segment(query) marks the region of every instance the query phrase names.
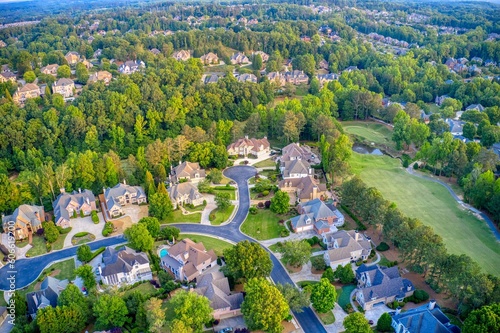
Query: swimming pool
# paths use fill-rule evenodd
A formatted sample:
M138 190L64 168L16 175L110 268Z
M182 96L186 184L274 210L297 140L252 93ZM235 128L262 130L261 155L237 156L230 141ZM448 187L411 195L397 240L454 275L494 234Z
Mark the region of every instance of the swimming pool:
M163 248L160 252L160 257L164 257L164 256L168 255L168 250L164 248L164 250Z

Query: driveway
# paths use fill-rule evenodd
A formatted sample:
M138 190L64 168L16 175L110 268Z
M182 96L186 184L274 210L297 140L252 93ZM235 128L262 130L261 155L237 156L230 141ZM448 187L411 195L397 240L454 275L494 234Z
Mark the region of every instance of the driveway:
M371 310L365 311L365 318L368 320L372 320L374 323L375 326L377 322L380 317L381 317L383 313L388 312L395 311L385 306L387 305L380 305L373 307Z
M71 242L73 236L80 232L88 232L94 235L97 240L104 238L102 235L102 231L104 227L105 222L102 213L97 213L99 220L99 224L94 224L91 218L91 216L87 216L83 218L79 217L70 220L70 225L72 229L66 236L63 248L67 248L73 246Z
M209 219L209 214L210 216L211 211L217 208L217 206L214 200L215 196L210 194L204 194L204 197L207 202L207 204L203 210L201 214L201 224L210 225L211 223Z
M123 212L125 216L129 216L132 220L135 223L141 219L141 218L149 216L148 215L148 207L149 206L145 205L140 206L140 205L139 205L134 204L122 207Z
M218 325L214 326L214 332L216 333L220 330L227 327L231 327L235 330L238 328L245 328L247 327L243 318L243 316L238 316L234 317L225 319L221 319Z
M240 158L235 160L233 165L235 166L239 166L241 162L248 161L248 166L251 166L257 163L265 160L270 159L274 157L269 154L265 154L257 158ZM262 169L273 169L273 167L268 167L266 168L259 168Z

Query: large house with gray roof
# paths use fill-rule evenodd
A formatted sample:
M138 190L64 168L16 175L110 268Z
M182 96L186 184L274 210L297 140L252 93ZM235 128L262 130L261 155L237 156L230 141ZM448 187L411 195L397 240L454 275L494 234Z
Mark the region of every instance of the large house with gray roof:
M137 204L146 203L147 201L146 195L142 187L136 186L127 185L125 181L122 183L118 184L112 188L104 189L104 196L108 213L110 217L117 217L123 214L123 210L122 207L132 204Z
M45 220L45 214L43 206L29 205L24 204L15 209L12 215L2 216L3 230L7 233L12 234L16 240L20 240L28 238L29 234L35 232L42 227L42 224Z
M450 320L441 310L434 300L432 300L427 304L423 305L413 309L410 309L405 312L401 312L400 309L390 313L392 317L392 326L396 333L426 333L430 332L435 333L459 333L461 332L460 328L450 323Z
M191 204L195 206L203 205L204 198L202 194L201 194L196 186L189 182L182 182L184 183L174 184L168 188L168 193L175 210L179 205L182 206L186 204Z
M212 272L204 274L197 279L198 281L194 292L198 293L199 295L207 297L210 301L210 305L213 310L213 317L217 320L241 315L241 305L243 301L243 295L241 292L235 293L231 293L228 280L221 271Z
M413 295L415 289L411 281L401 277L397 266L389 268L377 265L373 266L368 266L364 264L356 270L356 278L358 282L358 288L356 292L356 299L365 311L369 310L378 305L391 303L395 301L403 301L404 298Z
M46 307L56 307L58 298L60 294L67 286L69 282L68 280L59 280L53 277L49 276L41 283L40 290L33 292L27 293L26 297L28 309L28 314L35 320L37 311Z
M456 120L450 119L446 119L446 123L449 125L450 131L453 136L461 136L463 133L463 127L465 124L465 122L463 121Z
M204 180L206 175L206 171L200 167L199 163L194 162L183 161L185 162L180 162L178 166L174 167L171 166L171 171L169 177L170 182L174 184L179 182L184 181L198 182Z
M142 281L147 281L153 279L148 257L145 253L136 251L128 247L125 246L117 250L110 247L107 247L102 256L102 265L98 266L99 272L103 283L109 285L131 284Z
M243 138L241 138L227 146L227 151L229 155L235 155L245 157L251 155L256 157L260 157L270 153L270 144L266 137L261 139L257 139L253 138L249 139L247 135Z
M366 260L370 254L372 247L370 241L364 238L358 231L351 230L349 231L342 230L334 232L326 233L322 234L323 243L327 246L327 250L324 255L325 264L334 270L339 266L344 266L352 262L360 260Z
M332 205L327 205L319 199L315 199L304 203L302 203L297 206L297 210L300 215L292 218L290 220L292 228L295 233L313 230L320 235L324 233L337 231L337 226L340 226L344 224L344 216Z
M80 189L71 193L67 193L63 187L60 194L53 203L55 222L56 225L66 228L70 226L70 219L75 213L79 215L82 211L84 216L89 216L93 210L96 210L96 202L94 194L90 190L84 189L83 191Z
M325 184L321 184L311 176L300 178L294 178L284 179L279 182L278 186L280 190L288 193L290 198L290 204L305 203L311 200L318 199L326 199L328 195L327 189Z
M198 278L206 269L217 265L217 256L213 250L207 251L202 243L196 243L189 239L183 239L166 250L164 248L160 253L161 266L166 270L171 272L177 280L186 281L191 281Z

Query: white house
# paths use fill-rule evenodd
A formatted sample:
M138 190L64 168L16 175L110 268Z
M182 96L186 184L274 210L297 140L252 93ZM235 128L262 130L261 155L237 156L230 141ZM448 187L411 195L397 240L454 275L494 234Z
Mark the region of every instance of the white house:
M131 284L142 281L147 281L152 279L152 273L150 268L148 256L144 253L135 251L128 247L125 246L118 250L108 247L106 249L103 253L102 260L102 265L98 266L99 273L104 284L110 285Z

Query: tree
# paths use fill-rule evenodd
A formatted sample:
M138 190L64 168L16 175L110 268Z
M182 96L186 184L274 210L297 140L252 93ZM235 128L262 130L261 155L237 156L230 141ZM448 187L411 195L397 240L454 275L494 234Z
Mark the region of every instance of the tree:
M250 242L245 240L228 249L224 250L224 258L226 262L226 268L229 275L233 276L236 280L242 278L247 280L252 278L265 277L269 276L273 265L269 253L265 250L257 243Z
M290 204L290 198L287 192L282 191L278 190L275 194L273 198L271 199L271 203L270 210L275 213L279 214L283 214L287 212L288 212Z
M160 230L159 237L161 239L172 241L179 238L180 231L178 228L174 227L166 226Z
M425 141L426 141L430 134L430 130L428 126L424 123L419 122L416 118L411 120L410 129L410 140L418 147L422 146Z
M409 116L403 111L401 109L396 115L394 119L394 127L392 139L396 144L396 148L400 151L403 147L403 144L409 145L410 141L410 125L411 121Z
M202 333L203 325L206 323L212 318L212 309L210 306L210 301L205 297L192 292L181 291L177 293L172 297L170 302L175 314L173 319L176 320L181 321L195 333Z
M115 327L122 327L125 323L127 319L128 311L125 301L120 297L116 295L112 295L104 294L98 298L93 307L94 316L96 317L96 323L95 325L97 329L104 330L109 329Z
M289 306L291 310L298 313L302 312L304 307L308 307L310 303L308 295L304 292L293 285L288 283L286 284L277 284L276 287L280 292L283 296L286 302Z
M44 231L45 239L46 239L48 243L54 243L57 239L59 236L59 232L58 230L52 221L47 221L49 222L43 222L42 224Z
M160 229L161 229L159 220L157 218L153 217L145 217L140 219L138 223L144 223L150 235L155 239L159 238L160 233Z
M67 65L61 65L63 66L59 66L57 70L57 77L60 78L70 78L71 74L71 70L69 66Z
M479 333L500 332L500 304L495 304L484 306L471 312L465 321L463 327L463 333Z
M325 313L333 309L337 298L336 288L326 279L322 278L319 283L313 286L310 298L313 306L317 312L321 313Z
M86 263L90 261L92 259L93 255L93 254L89 246L85 244L82 245L77 248L77 256L78 260L84 263Z
M344 266L340 265L336 268L335 274L335 277L338 278L341 283L344 284L352 283L355 277L352 268L351 264L350 263Z
M377 322L377 330L381 332L391 332L392 330L392 318L389 314L389 313L386 312L381 315Z
M355 312L350 314L344 319L343 323L345 330L346 333L372 333L372 330L367 320L362 313L358 312Z
M295 240L297 241L285 241L282 246L280 251L282 252L282 258L283 262L289 265L293 266L298 267L308 262L311 255L311 245L305 241L301 241Z
M221 171L217 169L212 169L208 175L207 177L212 183L216 184L220 184L220 183L222 180L223 176L222 171Z
M335 273L331 267L329 265L323 273L321 277L326 279L331 282L329 283L334 283L336 279L336 270ZM322 256L317 256L321 259L324 263L324 260ZM337 269L338 271L338 266ZM339 267L341 267L340 265ZM311 260L312 262L312 259Z
M41 309L37 314L36 321L41 333L77 333L82 331L85 326L85 320L82 314L82 310L75 304L67 306L57 306L55 309L50 306Z
M172 215L173 209L173 205L168 194L162 193L155 193L149 197L149 215L156 218L161 221Z
M82 315L84 318L84 322L88 322L91 314L90 304L87 298L83 294L77 286L73 284L70 284L62 291L57 300L57 306L68 306L75 305L82 311Z
M19 293L19 291L15 291L9 300L9 303L14 305L15 313L16 317L21 317L26 315L27 313L27 307L26 298Z
M96 282L93 269L92 266L88 265L84 265L79 267L75 270L76 275L82 278L85 287L89 290L96 286Z
M215 197L215 201L220 212L221 211L225 211L231 204L230 198L230 194L228 193L216 193Z
M178 320L173 320L171 324L169 326L172 333L193 333L194 331L183 322L184 321Z
M131 247L139 251L147 251L151 250L154 244L154 239L150 234L145 224L146 223L138 223L133 225L125 230L124 234L128 241Z
M76 66L76 75L78 82L82 83L83 84L87 83L87 82L89 78L89 73L86 67L83 63L78 63Z
M466 138L470 140L473 140L476 134L477 130L475 125L474 124L470 122L466 122L463 127L463 136Z
M255 54L252 61L252 66L254 70L260 70L262 68L263 62L262 58L260 54Z
M149 332L154 333L158 333L162 332L163 326L165 322L165 313L162 308L162 300L153 297L144 303L144 307L146 314Z
M241 306L241 311L244 317L245 322L250 330L261 330L272 333L280 333L282 330L281 322L285 319L288 314L290 309L285 299L278 289L263 278L252 278L245 285L246 296Z
M33 83L35 81L36 77L35 73L32 71L26 71L23 76L23 78L26 82L27 83Z

